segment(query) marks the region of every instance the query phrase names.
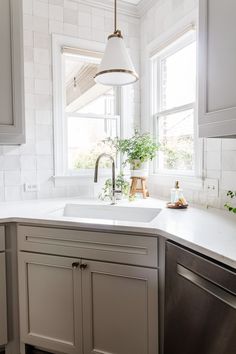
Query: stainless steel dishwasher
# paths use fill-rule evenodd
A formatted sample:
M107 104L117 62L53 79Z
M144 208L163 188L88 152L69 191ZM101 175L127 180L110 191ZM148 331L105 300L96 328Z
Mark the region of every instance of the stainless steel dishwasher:
M166 271L165 279L166 283L165 298L165 313L164 317L165 321L164 338L164 354L236 354L236 270L225 267L176 245L170 242L166 242Z

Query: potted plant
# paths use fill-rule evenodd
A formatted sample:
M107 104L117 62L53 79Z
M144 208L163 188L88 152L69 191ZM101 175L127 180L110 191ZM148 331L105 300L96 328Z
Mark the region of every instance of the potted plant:
M234 206L230 203L228 202L223 206L228 209L229 212L232 212L236 214L236 206ZM232 201L236 199L233 198L236 198L236 190L235 192L231 191L228 191L227 194L228 198L229 196Z
M120 196L117 194L116 198L119 199L126 198L129 196L130 184L125 178L123 174L119 174L116 178L115 182L116 190L120 191ZM112 198L112 180L111 178L106 180L103 188L102 191L99 196L99 199L104 200L109 199L107 200L111 200Z
M159 145L155 143L150 134L148 133L141 134L137 131L135 131L135 135L130 138L124 139L118 139L112 140L117 150L126 156L126 159L123 164L126 165L128 162L130 165L131 177L144 177L148 176L149 161L153 160L156 155L157 150L159 149Z

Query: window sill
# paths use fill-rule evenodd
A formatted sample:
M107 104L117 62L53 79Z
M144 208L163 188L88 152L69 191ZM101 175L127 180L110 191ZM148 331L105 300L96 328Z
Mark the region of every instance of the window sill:
M77 175L61 176L53 176L53 179L55 187L71 186L86 185L93 183L94 183L94 172L90 173L85 173ZM99 178L104 179L111 178L111 172L102 172L99 174Z

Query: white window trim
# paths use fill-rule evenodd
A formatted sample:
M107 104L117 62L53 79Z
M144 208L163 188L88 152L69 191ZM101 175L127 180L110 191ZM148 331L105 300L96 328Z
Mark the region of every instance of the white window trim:
M146 70L148 74L148 80L146 80L146 100L149 100L149 104L146 104L144 116L149 116L149 129L154 136L156 127L155 125L153 105L152 93L154 88L153 75L153 67L151 61L155 54L159 52L175 41L186 33L192 28L196 30L197 16L197 11L195 10L177 23L165 33L151 42L147 47L145 55L146 57ZM187 188L191 186L191 190L204 190L204 140L199 138L195 139L195 154L198 155L198 160L195 164L195 174L193 175L181 174L180 172L172 174L169 170L168 172L155 171L155 159L150 165L150 182L155 184L158 179L158 185L168 186L172 185L175 180L180 179ZM198 133L198 123L196 118L195 121L195 132ZM198 115L197 109L197 105L195 102L195 114ZM147 124L143 123L142 126L145 128ZM198 101L198 97L196 97L196 102Z
M99 43L95 41L85 40L62 35L52 34L52 60L53 82L53 111L54 133L54 181L57 186L63 185L69 183L73 185L78 184L79 180L90 177L92 178L93 172L92 170L85 170L77 175L68 175L65 166L67 166L67 159L66 152L64 148L66 144L66 137L64 133L66 132L66 121L64 118L64 95L62 81L63 83L63 76L62 63L63 57L61 54L62 47L80 48L88 51L101 53L101 57L105 49L105 44ZM103 115L102 118L118 119L117 120L118 135L123 128L121 128L121 119L120 115L106 116ZM110 176L110 170L104 170L102 174L104 176ZM121 99L119 93L118 95L116 104L119 108ZM118 159L118 169L120 165L120 161Z

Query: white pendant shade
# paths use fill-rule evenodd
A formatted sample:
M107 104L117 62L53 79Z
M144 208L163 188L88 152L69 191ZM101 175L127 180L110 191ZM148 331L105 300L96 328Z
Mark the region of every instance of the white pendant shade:
M124 40L121 36L113 35L108 38L108 40L103 58L99 67L99 70L95 77L96 82L104 85L115 86L121 86L131 84L138 80L138 76L136 72L129 54L125 46Z

